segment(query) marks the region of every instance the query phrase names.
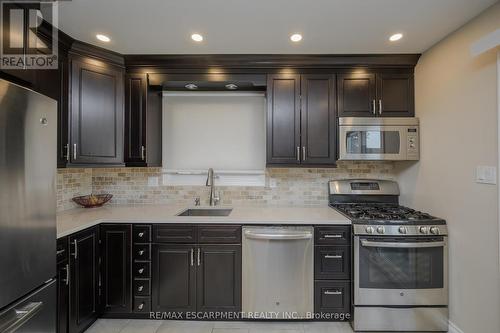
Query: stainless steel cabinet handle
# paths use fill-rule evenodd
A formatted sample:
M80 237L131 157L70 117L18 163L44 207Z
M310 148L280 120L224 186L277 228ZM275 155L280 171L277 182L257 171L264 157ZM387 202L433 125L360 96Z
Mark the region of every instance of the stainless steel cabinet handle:
M141 251L138 251L139 256L142 256L143 255L145 251L143 250L139 250Z
M35 315L40 311L43 305L43 302L32 302L23 306L22 308L9 310L5 315L2 315L3 318L0 318L0 331L3 333L11 333L15 332L25 324Z
M327 295L342 295L342 292L340 291L325 291L324 294Z
M194 266L194 249L191 249L191 253L190 262L191 266Z
M144 287L143 286L139 286L138 289L139 292L143 291Z
M327 259L341 259L344 257L341 255L325 255L324 258Z
M144 268L142 268L138 270L139 274L143 274L144 270Z
M342 235L340 234L328 234L323 236L325 238L342 238Z
M65 249L60 249L62 250L57 250L56 255L60 255L64 253L65 251Z
M66 151L66 160L69 161L70 161L70 145L69 143L65 145Z
M65 267L65 275L66 275L64 280L63 280L67 286L68 285L69 285L70 278L69 275L69 264L66 264Z
M142 310L144 307L144 303L141 303L138 307L139 310Z
M306 148L304 145L302 148L302 160L305 161L306 159Z
M144 232L141 232L137 235L141 238L144 236Z
M376 102L374 98L372 101L372 112L375 116L376 112Z
M197 265L200 266L201 264L201 251L199 247L197 250Z
M382 105L382 101L383 100L379 99L379 114L381 115L383 111Z
M73 256L74 254L74 259L77 259L78 255L78 249L77 240L74 240L74 251Z
M73 148L73 159L76 160L77 158L77 146L76 142L73 146L74 150Z
M300 148L301 147L297 146L297 161L300 161Z
M141 146L141 158L144 162L145 158L145 147L143 146Z

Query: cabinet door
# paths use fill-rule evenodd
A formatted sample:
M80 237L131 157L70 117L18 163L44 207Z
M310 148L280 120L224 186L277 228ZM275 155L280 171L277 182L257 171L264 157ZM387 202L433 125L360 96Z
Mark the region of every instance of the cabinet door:
M335 164L336 158L336 134L337 130L336 121L335 79L334 75L302 75L301 80L301 154L302 164Z
M123 89L123 74L122 69L104 64L100 66L88 63L78 57L73 57L72 62L71 95L71 164L98 164L123 165L123 130L124 126Z
M377 91L378 99L377 112L380 116L387 117L414 117L414 79L413 74L409 73L404 74L377 74Z
M267 164L300 164L300 105L299 101L300 91L300 75L295 75L282 74L280 75L268 75L267 98L268 102L267 117Z
M82 332L96 320L99 314L99 285L98 244L99 240L97 227L86 230L69 237L71 251L70 262L70 309L69 332Z
M153 289L152 310L164 312L185 312L196 311L196 291L195 293L196 281L195 277L196 271L194 254L195 250L194 246L186 245L163 245L155 244L153 247L153 260L152 265L153 269L152 278Z
M130 313L132 309L131 276L131 225L115 224L106 224L101 226L100 232L101 240L102 273L103 305L103 311L109 313Z
M231 312L239 312L241 309L241 245L206 245L198 248L196 261L197 267L197 311L206 312L210 311Z
M69 299L69 265L67 261L65 261L58 264L57 273L57 286L58 284L57 293L57 333L68 333L68 321Z
M337 79L338 99L338 113L339 117L370 117L375 116L375 106L376 93L375 74L340 74Z
M127 165L142 166L146 166L146 120L147 98L147 74L127 74L125 84L125 161Z

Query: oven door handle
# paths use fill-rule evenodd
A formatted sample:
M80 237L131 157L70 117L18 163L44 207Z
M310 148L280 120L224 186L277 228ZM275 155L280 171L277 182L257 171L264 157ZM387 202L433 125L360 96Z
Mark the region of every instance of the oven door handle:
M441 247L445 247L445 241L425 242L382 242L369 241L362 238L361 245L365 247L371 247L394 248L422 248Z

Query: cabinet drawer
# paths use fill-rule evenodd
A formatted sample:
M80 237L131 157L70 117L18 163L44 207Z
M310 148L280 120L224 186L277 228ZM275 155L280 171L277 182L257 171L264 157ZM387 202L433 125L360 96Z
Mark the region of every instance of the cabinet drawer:
M135 262L133 266L133 274L134 278L150 278L150 263L148 262Z
M315 227L315 245L347 245L351 243L351 226L330 226L328 227Z
M153 241L160 243L192 243L196 242L196 227L193 225L153 225Z
M149 261L151 257L151 255L150 244L135 244L133 247L133 259L136 260Z
M133 288L134 297L135 296L149 296L151 291L151 286L150 279L134 279Z
M136 243L147 243L151 242L151 226L149 225L134 225L133 228L133 242Z
M135 296L134 299L134 312L139 313L146 313L150 312L151 306L151 301L150 297L139 296Z
M57 255L56 253L57 263L59 263L67 260L69 256L68 253L68 241L67 237L63 237L63 238L57 240Z
M328 313L332 314L331 320L348 320L345 315L350 313L351 309L350 298L350 282L346 281L315 281L315 313Z
M228 225L224 226L198 226L197 238L199 243L215 243L224 244L237 243L235 244L241 243L241 226L237 225Z
M351 250L350 246L315 246L315 279L328 279L326 280L339 279L346 280L350 279L351 259Z

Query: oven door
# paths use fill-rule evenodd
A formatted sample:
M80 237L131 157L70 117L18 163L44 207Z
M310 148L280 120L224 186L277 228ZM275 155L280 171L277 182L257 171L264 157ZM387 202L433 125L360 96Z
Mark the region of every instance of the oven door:
M340 125L339 132L340 160L407 160L407 136L408 126L384 126L376 125L372 126L360 125Z
M355 305L412 306L426 305L443 306L448 305L448 268L447 237L380 237L356 236L354 249L355 269L355 280L354 301Z

